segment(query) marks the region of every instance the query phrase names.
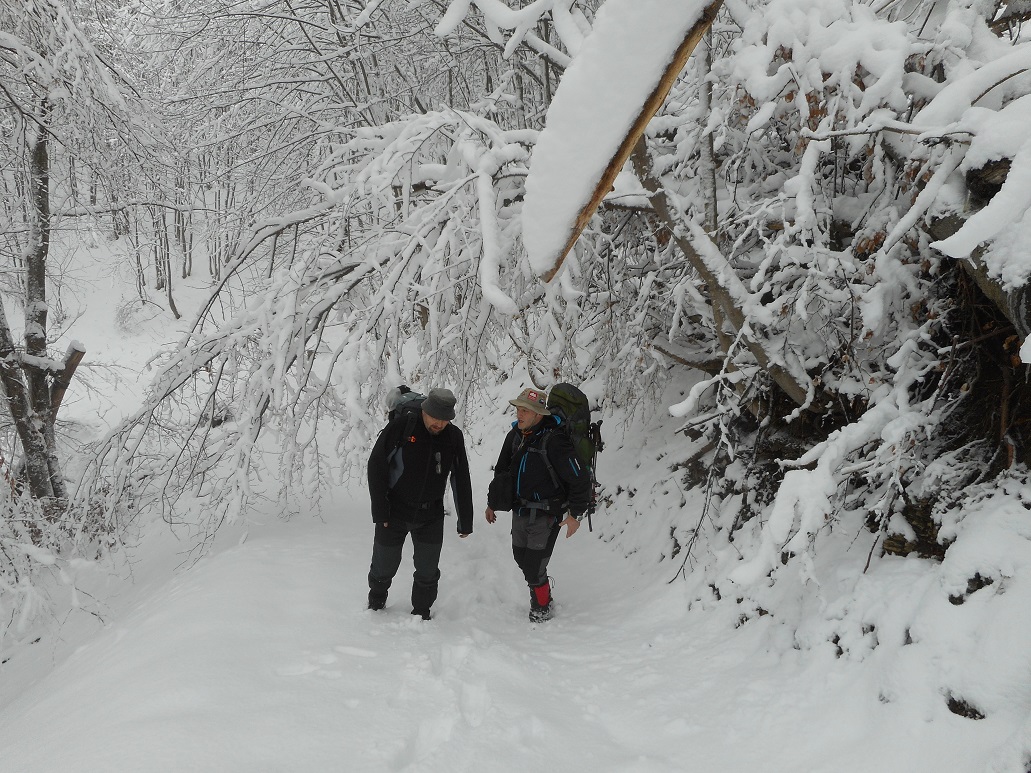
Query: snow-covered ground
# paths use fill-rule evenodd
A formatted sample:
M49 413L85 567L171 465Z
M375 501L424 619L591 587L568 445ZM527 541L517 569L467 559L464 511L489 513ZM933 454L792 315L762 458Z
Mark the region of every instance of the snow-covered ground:
M5 771L703 771L966 772L981 769L985 748L1001 741L1005 727L949 715L915 716L879 701L862 665L810 654L778 652L766 645L768 626L760 620L734 631L723 614L688 613L679 584L639 572L610 545L585 531L559 544L553 564L559 613L549 624L531 625L526 618L528 597L509 554L505 528L478 523L472 539L461 541L449 530L444 549L441 593L433 620L424 622L409 615L410 561L407 557L385 612L364 610L372 524L359 494L319 519L300 516L287 524L270 517L223 532L222 546L190 569L158 582L141 560L136 585L126 587L106 623L0 710L0 766ZM27 646L4 667L15 669Z
M80 612L53 636L15 649L1 672L7 687L0 694L0 769L6 772L59 771L632 771L901 773L977 771L1016 728L1012 714L975 721L906 701L885 702L875 662L836 658L830 647L799 651L781 646L776 623L764 616L735 628L733 604L689 611L682 581L669 582L673 564L626 559L617 541L584 530L559 544L552 565L558 606L556 619L536 626L527 622L528 594L510 556L507 529L478 520L473 536L464 542L446 530L441 591L431 622L409 615L410 557L407 553L385 612L364 609L372 530L367 497L359 487L326 508L322 519L305 513L287 521L266 513L223 530L210 554L188 567L178 567L185 546L159 530L134 557L134 581L111 586L103 624ZM477 495L481 499L487 460L479 457Z

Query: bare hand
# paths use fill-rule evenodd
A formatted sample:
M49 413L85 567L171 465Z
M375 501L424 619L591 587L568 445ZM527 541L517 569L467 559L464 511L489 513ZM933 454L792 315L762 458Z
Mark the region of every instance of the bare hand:
M488 523L494 524L496 520L496 515L494 510L488 506L485 512L485 517Z
M574 535L580 526L580 522L570 514L560 523L567 526L567 530L566 539Z

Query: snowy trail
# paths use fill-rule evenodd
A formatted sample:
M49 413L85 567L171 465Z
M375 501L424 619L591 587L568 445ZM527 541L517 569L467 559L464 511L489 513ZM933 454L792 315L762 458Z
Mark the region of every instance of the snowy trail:
M764 625L751 623L728 640L726 625L687 613L676 583L633 575L633 565L585 530L570 540L561 539L552 564L558 607L557 619L535 627L526 620L528 596L509 554L507 527L477 522L475 535L462 542L448 529L442 561L443 579L432 622L409 616L410 558L407 552L386 610L376 614L363 608L372 529L360 504L326 523L307 519L250 528L246 541L221 550L127 608L49 674L0 711L0 768L6 773L37 771L641 771L785 771L975 771L977 744L965 755L961 731L936 752L919 742L920 758L898 759L898 750L921 729L894 722L854 672L839 679L806 676L817 665L775 657L764 645ZM882 718L849 716L847 706L871 706Z

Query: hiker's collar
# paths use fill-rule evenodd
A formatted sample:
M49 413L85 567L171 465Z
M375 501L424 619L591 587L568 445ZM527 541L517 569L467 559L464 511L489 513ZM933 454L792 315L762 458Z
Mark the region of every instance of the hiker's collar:
M526 430L518 430L525 438L532 435L547 429L551 429L557 427L561 422L561 418L553 414L548 416L543 416L541 420ZM518 429L518 422L516 421L512 422L512 429Z

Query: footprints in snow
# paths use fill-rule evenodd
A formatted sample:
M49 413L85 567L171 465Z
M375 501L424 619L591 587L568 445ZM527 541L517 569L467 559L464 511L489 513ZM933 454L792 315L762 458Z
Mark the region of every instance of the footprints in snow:
M374 658L378 655L370 650L340 645L333 648L334 652L313 653L309 651L303 652L301 661L276 669L276 673L281 676L299 676L309 674L314 674L327 679L340 679L344 674L339 668L328 668L338 663L340 656L359 658Z
M387 646L383 651L339 644L328 650L304 650L295 660L275 669L277 675L290 678L299 677L321 680L344 680L332 690L345 689L355 680L371 680L381 684L384 701L394 705L399 715L399 727L408 726L405 734L392 749L383 749L386 765L393 770L402 770L430 758L462 732L461 726L480 727L492 710L492 700L486 679L476 668L477 647L484 645L482 632L476 632L461 642L441 644L426 652L413 642L405 642L405 649L398 650L397 640L382 640ZM342 704L352 711L360 708L358 699L342 699ZM419 631L421 625L404 622L403 630ZM425 712L418 707L433 705L434 712ZM357 692L367 694L364 687Z

